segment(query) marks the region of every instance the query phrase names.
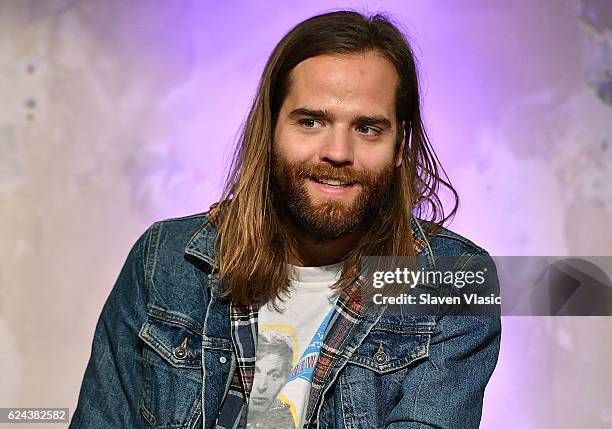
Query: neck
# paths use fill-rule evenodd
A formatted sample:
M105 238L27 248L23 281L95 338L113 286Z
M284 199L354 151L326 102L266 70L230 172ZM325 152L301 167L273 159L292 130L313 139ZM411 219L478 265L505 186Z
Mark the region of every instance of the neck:
M350 251L355 248L367 230L367 226L361 226L355 231L337 238L327 239L323 240L298 225L291 219L285 219L284 226L291 237L288 261L291 264L299 266L319 266L335 264L345 259Z

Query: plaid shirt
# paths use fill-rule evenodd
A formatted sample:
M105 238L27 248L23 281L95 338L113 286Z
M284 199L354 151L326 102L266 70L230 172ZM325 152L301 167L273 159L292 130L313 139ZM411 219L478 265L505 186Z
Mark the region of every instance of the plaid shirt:
M234 373L228 393L221 406L216 425L216 429L233 429L246 427L247 405L254 380L258 316L258 309L256 305L240 306L230 303L231 336L237 359L237 369ZM324 387L334 365L339 360L343 345L363 319L364 315L360 291L360 282L358 281L342 289L336 303L333 314L328 325L317 361L315 365L305 419L304 428L308 427L323 392ZM419 253L426 246L426 242L419 237L415 237L415 253Z

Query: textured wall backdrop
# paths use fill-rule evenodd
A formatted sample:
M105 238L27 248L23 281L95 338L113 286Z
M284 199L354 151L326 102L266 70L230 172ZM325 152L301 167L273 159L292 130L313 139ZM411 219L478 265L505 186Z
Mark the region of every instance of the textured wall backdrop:
M463 201L451 229L468 236L495 255L612 255L612 5L609 0L427 1L276 1L210 2L194 0L0 0L0 315L0 407L23 406L74 407L99 312L136 237L155 220L203 211L217 198L235 136L245 116L263 66L275 43L297 22L317 13L344 7L392 13L412 39L420 61L427 123L434 146ZM501 359L486 393L483 428L612 428L612 318L566 318L504 317Z

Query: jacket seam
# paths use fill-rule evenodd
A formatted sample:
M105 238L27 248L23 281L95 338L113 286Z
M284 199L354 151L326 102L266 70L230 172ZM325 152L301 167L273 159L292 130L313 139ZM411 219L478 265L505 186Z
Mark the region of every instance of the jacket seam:
M458 235L445 233L446 232L441 232L436 235L436 237L442 237L453 240L458 241L470 247L477 253L481 252L486 251L485 249L480 246L479 246L470 240L467 239Z
M153 278L156 262L156 258L158 246L159 234L160 234L161 222L156 222L150 227L149 238L149 243L148 243L144 269L145 271L145 288L150 292L153 286Z
M434 255L433 250L431 247L430 241L427 234L424 231L420 222L417 218L414 218L415 223L423 239L424 239L427 251L427 255L428 261L431 265L431 267L435 270L436 268Z
M484 255L488 255L488 252L483 249L481 251L477 251L469 254L463 254L457 258L459 259L456 264L452 267L452 271L463 271L468 265L472 260L475 257ZM449 284L444 287L442 291L446 294L447 293L452 293L452 289L454 286L454 284ZM439 322L446 314L440 312L440 307L438 307L438 314L436 317L436 326ZM459 261L463 258L468 258L464 262L459 265Z
M488 251L487 253L484 249L482 251L478 251L474 253L471 253L467 259L458 269L458 271L462 271L471 262L473 258L480 256L484 256L488 255Z
M416 418L417 414L416 413L418 409L418 403L423 385L423 381L425 380L426 376L430 370L429 367L426 366L422 376L419 382L419 384L415 397L412 412L413 417L416 421Z

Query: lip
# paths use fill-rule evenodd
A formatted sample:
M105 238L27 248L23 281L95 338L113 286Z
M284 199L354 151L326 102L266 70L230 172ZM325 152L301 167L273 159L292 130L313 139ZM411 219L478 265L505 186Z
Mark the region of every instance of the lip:
M320 183L313 179L307 177L306 181L307 180L315 190L322 194L332 196L339 196L341 197L350 194L353 190L357 188L358 184L355 183L348 186L337 186L327 185Z
M257 405L261 405L265 403L266 402L266 398L260 397L251 397L251 401Z

